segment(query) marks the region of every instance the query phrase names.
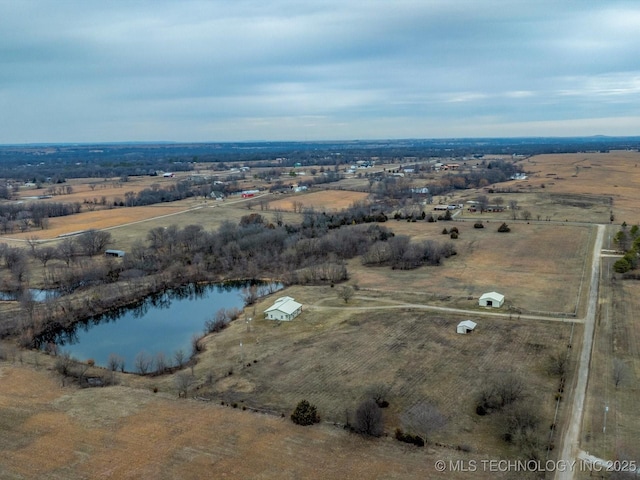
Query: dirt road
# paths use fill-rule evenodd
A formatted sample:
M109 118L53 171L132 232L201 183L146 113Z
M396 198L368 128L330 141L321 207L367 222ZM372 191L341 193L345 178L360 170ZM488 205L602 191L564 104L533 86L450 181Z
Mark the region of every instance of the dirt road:
M536 315L505 313L488 310L475 310L420 304L406 303L387 299L383 300L387 305L378 304L359 307L339 306L341 307L325 306L321 305L322 302L328 300L334 300L334 297L320 299L316 304L307 306L307 310L338 310L342 311L347 310L357 311L370 310L399 309L411 309L437 311L456 314L479 316L510 318L518 318L521 320L537 320L570 323L583 323L585 320L572 317L564 317ZM373 302L380 302L380 298L376 298L361 296L354 296L355 299Z
M577 378L572 398L569 420L562 442L558 459L567 462L578 460L580 435L589 371L595 327L595 320L598 302L600 271L600 258L605 230L605 225L598 225L598 231L593 251L591 279L587 311L584 321L584 337ZM555 480L573 480L576 469L568 469L564 471L556 471Z

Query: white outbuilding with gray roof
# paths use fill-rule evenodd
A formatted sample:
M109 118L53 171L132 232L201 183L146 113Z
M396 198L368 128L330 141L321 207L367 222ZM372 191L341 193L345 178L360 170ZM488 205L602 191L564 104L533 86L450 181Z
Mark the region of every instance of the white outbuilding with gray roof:
M465 320L460 322L457 326L457 333L460 334L466 334L472 332L475 328L477 324L471 320Z
M286 296L278 299L275 302L272 306L265 310L265 318L272 320L291 321L301 313L302 309L302 304L298 303L291 297Z
M482 295L479 300L479 306L499 308L503 305L505 296L497 292L493 291L494 292L489 292Z

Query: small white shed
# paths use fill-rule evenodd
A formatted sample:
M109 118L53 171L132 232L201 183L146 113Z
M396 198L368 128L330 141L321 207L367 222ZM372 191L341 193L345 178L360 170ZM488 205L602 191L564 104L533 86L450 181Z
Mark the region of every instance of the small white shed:
M503 305L505 296L497 292L493 291L494 292L489 292L482 295L479 300L479 306L499 308Z
M265 318L272 320L291 321L301 313L302 309L302 305L294 300L292 297L285 296L285 297L278 298L272 306L265 310Z
M457 333L460 334L466 334L472 332L475 328L477 324L474 322L470 320L465 320L460 322L457 326Z

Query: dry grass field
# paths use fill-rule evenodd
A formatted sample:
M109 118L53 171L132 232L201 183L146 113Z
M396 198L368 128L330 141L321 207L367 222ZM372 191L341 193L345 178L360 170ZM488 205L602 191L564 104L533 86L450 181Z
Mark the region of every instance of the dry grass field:
M532 191L546 194L575 195L576 204L583 203L584 209L588 210L589 198L598 197L611 198L613 211L617 222L620 223L624 220L630 224L640 223L640 215L638 208L640 201L640 191L637 187L640 183L640 153L636 151L613 151L609 153L587 153L534 156L521 162L522 167L530 175L526 181L512 182L512 186L518 187L525 192ZM568 216L569 220L578 216L575 212ZM581 198L587 197L587 202L580 202ZM554 219L562 219L562 216L554 215ZM571 202L567 202L563 206L570 206ZM545 189L540 188L544 183Z
M254 206L251 211L247 207L251 200L239 199L231 199L220 202L209 200L186 199L181 201L140 207L125 207L81 213L69 216L50 219L47 230L33 230L21 233L14 233L0 236L0 241L19 244L30 238L36 238L41 241L58 240L60 235L90 229L106 229L110 231L118 248L128 249L136 240L143 240L152 228L176 225L181 228L191 224L198 224L209 230L215 229L225 220L236 222L244 215L259 213L272 221L275 211L262 211ZM289 222L298 222L300 216L291 212L282 212L284 221Z
M82 212L74 215L52 218L49 222L49 227L44 230L33 230L25 232L9 234L1 238L25 240L29 238L36 237L41 240L54 239L64 234L91 229L108 229L130 223L139 222L157 217L165 218L177 213L183 212L191 207L183 203L175 202L169 204L163 204L141 207L133 207Z
M118 199L123 200L126 192L132 192L137 193L156 184L162 188L166 187L177 182L179 177L186 175L182 173L173 178L165 178L161 176L149 177L151 176L129 177L128 181L123 182L118 178L112 178L108 179L96 178L68 179L66 183L59 185L64 187L69 186L73 189L71 194L54 195L52 198L38 201L51 202L59 202L70 203L77 202L84 203L85 200L100 202L103 196L109 204ZM38 189L31 187L22 187L19 194L21 199L27 199L34 196L46 195L48 186Z
M545 223L510 223L512 231L508 233L497 233L499 222L489 222L484 229L475 229L471 222L420 222L390 221L384 224L398 234L410 235L414 239L453 242L456 247L457 255L443 261L443 265L435 267L430 266L408 271L392 270L388 267L364 267L358 257L348 264L353 281L363 288L391 291L401 295L407 294L422 301L432 301L446 297L448 302L460 307L471 308L476 307L478 297L486 292L495 290L505 295L507 304L525 311L542 311L569 314L576 312L581 285L587 271L594 227L575 225L561 225ZM452 240L441 232L454 226L460 230L459 239Z
M0 424L2 428L0 439L0 478L7 479L176 479L224 478L281 479L377 478L383 479L470 478L468 474L437 473L433 466L436 460L479 460L485 457L445 449L427 450L414 448L391 439L368 440L331 425L300 427L292 424L288 419L192 400L177 400L172 396L126 387L78 390L71 387L61 387L59 382L46 370L0 363ZM475 473L472 478L497 478L495 473L485 474Z
M355 203L366 201L368 197L366 193L343 190L323 190L292 196L279 200L271 201L269 205L270 209L275 210L294 211L294 203L302 204L304 208L313 208L319 211L338 211L349 207Z
M526 378L532 395L530 400L540 407L545 423L552 422L557 380L545 374L545 363L549 355L565 349L571 333L571 325L566 323L481 318L476 332L466 336L455 334L455 326L462 319L474 316L453 316L402 308L360 311L353 308L391 305L382 295L377 301L356 299L345 306L328 287L294 287L283 293L293 296L305 305L311 304L296 321L279 323L262 319L261 313L272 301L272 297L259 303L249 331L245 322L239 320L221 333L206 338L206 353L200 355L194 371L200 379L213 375L213 385L202 384L201 394L209 393L218 400L282 412L290 411L300 399L306 398L318 405L321 414L326 420L345 423L347 410L353 412L372 384L382 383L391 387L388 399L392 405L385 412L385 424L389 434L400 424L398 415L415 402L425 399L433 400L450 419L449 426L434 438L452 445L467 444L481 454L512 454L495 432L494 417L478 417L475 413L474 396L484 381L493 375L513 371ZM169 390L173 388L168 379L160 387ZM338 309L324 310L322 305L335 305Z

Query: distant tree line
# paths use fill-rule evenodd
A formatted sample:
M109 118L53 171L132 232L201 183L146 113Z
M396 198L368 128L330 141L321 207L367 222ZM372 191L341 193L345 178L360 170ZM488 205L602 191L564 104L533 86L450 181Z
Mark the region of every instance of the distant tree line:
M480 188L493 184L507 181L512 175L521 171L520 167L514 163L502 160L493 160L489 162L481 162L474 170L447 173L436 180L424 184L430 195L443 195L454 190ZM401 199L419 196L412 191L413 184L407 179L402 177L386 176L371 177L371 189L381 199Z
M626 276L636 278L635 274L627 272L638 269L640 250L640 228L636 225L629 228L625 221L623 222L620 229L616 234L613 239L619 251L623 252L624 256L615 262L613 266L614 270L618 273L628 274Z
M400 269L405 270L417 268L424 265L437 265L441 264L442 260L456 254L456 251L453 243L449 242L442 244L431 240L427 240L420 242L411 242L409 236L403 235L397 235L385 242L381 241L374 242L362 257L363 264L374 266L388 265L393 269Z
M115 200L113 205L130 207L137 206L143 206L161 203L177 201L195 196L199 193L194 187L194 182L187 180L183 180L164 187L157 186L154 188L147 188L137 193L129 191L125 193L124 200Z
M334 171L326 171L321 175L312 177L313 178L298 182L298 186L302 186L311 187L311 186L324 184L336 182L342 179L344 177L342 175ZM287 191L291 190L291 186L285 183L281 180L277 180L270 188L270 192L276 192Z
M27 202L25 203L14 203L0 204L0 231L4 234L13 232L17 230L22 231L26 231L33 227L41 229L46 229L48 225L48 219L51 218L75 214L80 212L81 206L80 202L69 203Z
M183 180L164 187L158 184L137 193L130 191L125 193L123 198L116 198L110 204L104 199L85 200L85 206L91 211L98 205L105 207L124 207L143 206L176 201L201 195L206 197L213 191L217 190L221 192L236 187L232 185L228 185L223 188L210 182L204 183L191 180ZM0 204L0 230L3 234L12 233L16 231L28 231L32 228L43 229L48 228L48 219L80 213L83 205L79 202L68 203L52 202L35 202Z
M640 141L638 137L596 137L590 138L507 138L478 142L472 139L345 142L259 142L253 143L139 144L21 146L0 146L0 177L43 183L49 178L109 178L125 176L155 175L157 171L188 171L194 169L194 162L209 163L214 168L223 163L245 162L257 167L276 167L289 168L298 163L303 166L348 164L377 157L376 163L397 163L408 157L419 159L473 157L480 159L486 154L513 155L528 156L547 153L570 153L590 151L606 152L610 150L639 149Z

